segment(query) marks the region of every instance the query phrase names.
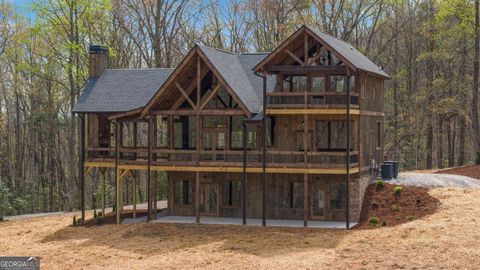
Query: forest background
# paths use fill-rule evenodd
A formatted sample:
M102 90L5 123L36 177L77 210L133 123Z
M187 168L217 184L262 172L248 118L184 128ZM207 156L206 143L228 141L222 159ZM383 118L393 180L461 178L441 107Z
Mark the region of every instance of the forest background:
M197 43L234 52L270 51L304 23L349 42L386 71L392 78L386 85L385 155L390 159L400 160L402 170L439 168L457 166L480 161L479 153L480 135L478 114L479 54L479 41L478 0L369 0L361 1L337 0L95 0L0 0L0 217L5 215L78 209L80 200L79 151L79 117L70 113L88 79L88 48L90 44L100 44L109 46L109 68L138 68L175 67L192 46ZM87 207L96 207L100 193L97 180L95 176L87 182ZM113 177L109 177L108 192L109 205L113 200ZM145 197L144 188L138 188L140 201ZM164 185L160 185L159 195L164 197ZM157 181L164 183L162 174Z

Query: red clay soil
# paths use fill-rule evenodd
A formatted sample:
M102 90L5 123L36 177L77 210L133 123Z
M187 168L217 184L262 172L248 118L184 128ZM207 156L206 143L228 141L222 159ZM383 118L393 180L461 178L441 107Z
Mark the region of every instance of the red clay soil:
M86 220L85 224L80 224L76 226L84 226L88 227L95 226L100 226L108 224L116 224L116 216L114 212L110 212L105 215L103 223L101 223L97 224L93 218L89 219ZM133 211L131 210L126 210L122 211L120 216L122 220L128 218L133 218ZM140 218L146 216L147 214L147 210L143 209L141 210L137 210L136 213L136 218ZM156 213L160 213L163 209L158 209Z
M470 177L478 179L480 179L480 165L469 165L467 166L457 167L440 170L434 173L441 174L450 174L461 175Z
M429 195L426 188L410 186L401 186L402 190L400 194L396 195L393 190L396 186L386 183L384 187L377 187L375 183L368 185L366 192L361 213L360 222L353 228L358 229L371 229L383 226L393 226L411 221L426 216L435 212L439 205L439 200ZM378 225L374 226L369 224L370 217L378 217Z

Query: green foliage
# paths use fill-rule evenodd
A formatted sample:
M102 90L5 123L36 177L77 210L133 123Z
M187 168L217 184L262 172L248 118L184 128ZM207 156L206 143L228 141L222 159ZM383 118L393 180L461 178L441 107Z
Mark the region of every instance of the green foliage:
M385 221L382 221L382 226L385 226L383 227L387 226L387 221L383 220Z
M97 213L97 217L103 217L103 213L104 212L100 211Z
M378 180L376 180L376 186L379 188L381 188L385 186L385 181L380 179Z
M374 226L378 225L379 219L377 217L373 216L374 217L370 217L369 220L369 224L373 226Z
M402 191L402 187L398 186L396 186L393 190L396 195L399 195Z
M96 224L100 224L104 223L104 217L98 217L94 219L94 223Z
M77 219L75 215L73 217L73 224L72 222L73 226L75 226L77 225Z
M4 183L0 182L0 220L3 220L3 217L12 214L14 210L14 206L12 204L12 194L9 189Z
M97 217L97 213L95 208L94 210L94 213L93 214L95 220Z

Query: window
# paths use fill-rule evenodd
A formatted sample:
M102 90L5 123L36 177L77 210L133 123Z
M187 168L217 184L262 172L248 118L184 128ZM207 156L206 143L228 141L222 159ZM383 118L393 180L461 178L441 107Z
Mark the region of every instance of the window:
M175 194L174 198L176 204L180 204L187 205L191 203L191 200L192 188L190 184L189 180L177 180L174 182Z
M257 148L257 142L256 131L248 131L247 136L247 149L252 150Z
M231 122L231 130L230 143L231 149L242 149L243 145L243 139L242 134L243 136L242 116L233 116Z
M270 115L267 119L267 144L268 146L272 146L275 145L275 117L271 116Z
M175 116L174 121L174 148L179 149L192 149L196 148L196 120L194 116Z
M207 117L203 117L203 127L208 128L219 128L226 127L226 117L224 116L205 116Z
M302 208L303 206L304 193L303 189L304 189L303 183L299 182L291 182L290 185L290 208Z
M342 76L336 75L338 76L330 76L330 91L332 92L343 93L347 91L347 76ZM355 89L355 76L349 76L349 88L352 93Z
M159 147L164 148L168 147L168 124L167 117L157 116L156 119L156 126L157 138L156 145Z
M381 127L381 122L378 121L376 124L377 124L377 148L381 148L381 143L382 139L381 136L382 132Z
M323 77L312 77L312 92L325 92L325 78Z
M346 197L344 184L337 184L330 189L330 197L329 195L330 201L330 208L333 210L341 210L345 209Z
M316 122L317 134L317 150L329 150L346 151L346 121L326 121L322 120ZM350 148L353 149L353 131L351 128L350 144ZM353 127L353 120L350 125Z
M295 92L303 92L307 91L307 77L305 76L293 76L292 79L292 87L293 87L292 91Z
M330 91L339 93L346 92L346 76L330 76Z
M240 181L223 181L222 183L223 201L223 205L226 206L240 207L241 205L241 185Z

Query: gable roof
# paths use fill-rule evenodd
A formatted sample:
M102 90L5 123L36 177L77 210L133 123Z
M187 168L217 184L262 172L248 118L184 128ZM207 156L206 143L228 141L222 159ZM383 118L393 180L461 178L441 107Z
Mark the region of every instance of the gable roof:
M344 41L317 30L304 25L288 38L269 55L255 66L253 69L256 72L260 71L260 68L265 65L272 56L280 52L284 47L287 44L297 37L300 33L306 32L323 44L327 46L332 52L336 53L346 60L351 68L357 69L377 75L386 78L390 78L390 76L384 72L381 68L376 65L363 54L354 47Z
M246 54L236 54L204 46L198 46L215 68L251 113L257 113L262 111L263 103L263 84L262 79L254 74L251 70L253 66L269 54L268 53Z
M173 69L167 68L159 68L155 69L105 69L100 77L90 79L87 84L74 107L73 113L114 112L124 112L133 110L144 107L153 96L168 77L172 73Z
M362 53L356 49L356 48L342 40L336 38L325 33L321 32L316 29L308 28L311 31L331 47L344 57L354 66L358 69L372 73L387 78L391 77L383 71L380 67L375 64Z

